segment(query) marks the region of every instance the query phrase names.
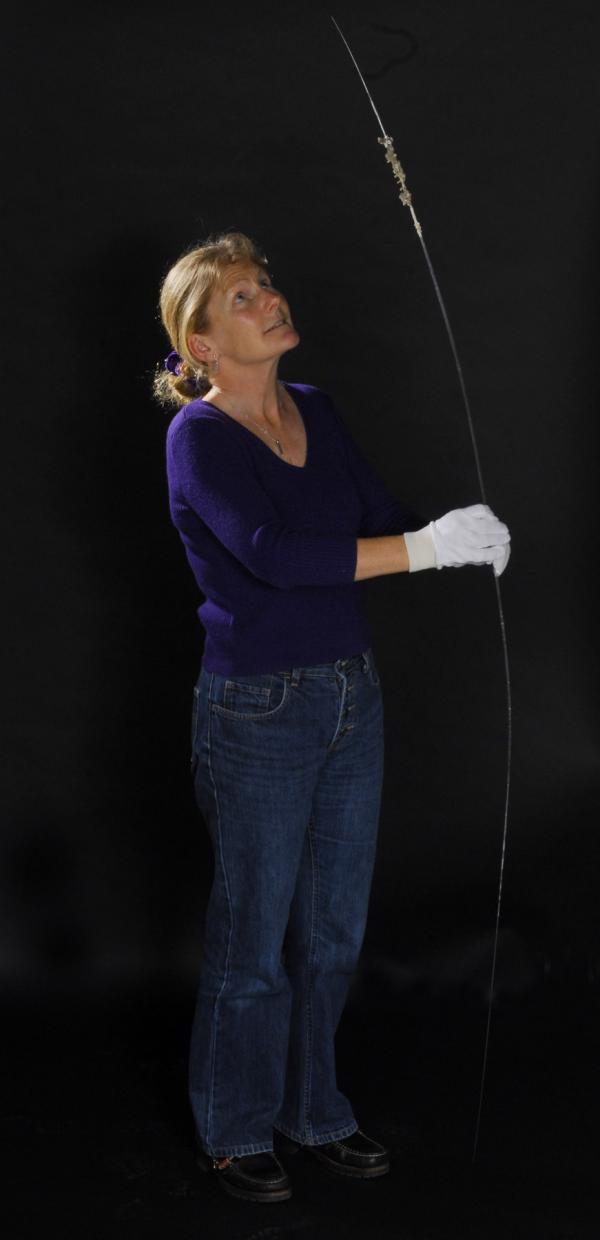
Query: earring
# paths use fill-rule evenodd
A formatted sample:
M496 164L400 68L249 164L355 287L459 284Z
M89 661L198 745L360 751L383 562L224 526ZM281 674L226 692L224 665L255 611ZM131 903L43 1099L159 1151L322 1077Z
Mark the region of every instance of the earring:
M216 373L219 369L219 362L218 355L214 354L209 364L211 365Z

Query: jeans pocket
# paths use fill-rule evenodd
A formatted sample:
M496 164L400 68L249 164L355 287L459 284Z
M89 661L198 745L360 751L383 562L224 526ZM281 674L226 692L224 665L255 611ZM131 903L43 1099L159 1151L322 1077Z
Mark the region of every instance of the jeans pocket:
M289 677L282 673L260 673L237 679L221 676L213 676L213 688L211 702L211 709L221 716L234 719L262 719L271 717L281 710L288 697Z

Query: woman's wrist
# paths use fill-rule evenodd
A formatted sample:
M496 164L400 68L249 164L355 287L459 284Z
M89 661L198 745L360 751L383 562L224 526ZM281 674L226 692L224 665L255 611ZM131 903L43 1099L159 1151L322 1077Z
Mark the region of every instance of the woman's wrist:
M382 575L409 571L409 563L404 535L383 535L385 536L360 537L357 541L357 559L354 581Z
M417 531L407 531L404 535L409 564L408 571L413 572L437 567L436 555L432 531L431 523Z

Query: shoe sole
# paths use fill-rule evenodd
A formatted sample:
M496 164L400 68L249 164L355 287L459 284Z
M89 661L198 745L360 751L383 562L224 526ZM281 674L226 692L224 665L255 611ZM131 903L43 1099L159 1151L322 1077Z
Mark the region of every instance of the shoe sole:
M289 1199L292 1195L292 1189L290 1188L265 1193L242 1189L234 1186L224 1179L220 1179L219 1184L222 1190L234 1197L255 1202L267 1203L278 1202Z
M336 1174L352 1178L358 1178L362 1179L375 1178L389 1173L390 1169L390 1162L379 1165L361 1168L354 1166L340 1164L330 1159L325 1155L317 1152L314 1147L309 1152L328 1169Z

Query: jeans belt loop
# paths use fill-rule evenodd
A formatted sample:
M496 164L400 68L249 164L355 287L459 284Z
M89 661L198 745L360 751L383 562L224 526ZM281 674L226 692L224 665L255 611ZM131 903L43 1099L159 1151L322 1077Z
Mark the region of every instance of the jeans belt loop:
M295 688L298 684L301 677L301 667L293 667L291 675L291 686Z

